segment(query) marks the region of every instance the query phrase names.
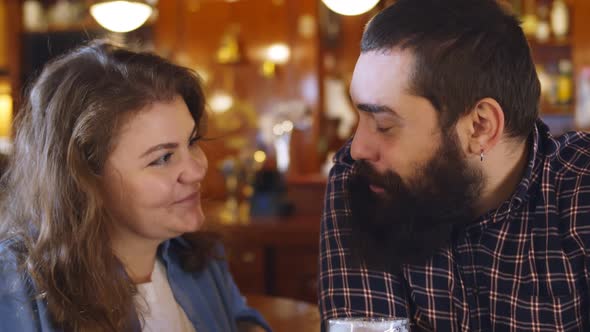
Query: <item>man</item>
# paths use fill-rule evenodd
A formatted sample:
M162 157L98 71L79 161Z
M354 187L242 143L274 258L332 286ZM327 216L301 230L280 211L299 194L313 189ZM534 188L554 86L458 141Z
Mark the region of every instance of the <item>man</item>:
M371 20L363 35L360 54L349 91L360 116L355 136L337 155L329 180L322 223L319 290L320 308L324 325L331 317L409 317L413 330L440 331L589 331L590 205L590 137L582 133L570 133L558 138L553 138L538 117L540 86L527 42L516 18L493 0L399 0Z

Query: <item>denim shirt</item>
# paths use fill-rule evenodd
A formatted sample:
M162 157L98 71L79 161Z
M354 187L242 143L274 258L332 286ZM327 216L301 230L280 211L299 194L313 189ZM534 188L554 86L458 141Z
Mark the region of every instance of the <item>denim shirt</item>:
M176 301L183 309L195 328L197 332L232 332L237 331L236 321L248 321L264 327L268 332L272 331L259 313L247 305L245 300L240 293L232 278L225 261L213 259L204 270L195 273L185 272L182 268L178 250L189 245L185 240L179 237L165 242L158 249L158 257L166 267L168 280ZM0 331L37 332L58 332L62 330L53 326L48 314L45 301L37 298L35 288L29 277L24 273L19 271L16 255L10 250L7 242L2 242L0 246ZM135 316L136 331L140 331L139 320Z

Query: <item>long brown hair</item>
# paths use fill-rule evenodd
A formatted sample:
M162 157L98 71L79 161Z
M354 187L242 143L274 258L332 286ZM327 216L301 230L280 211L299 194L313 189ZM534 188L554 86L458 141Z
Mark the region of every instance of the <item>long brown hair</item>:
M55 60L46 66L27 94L27 101L15 120L16 130L14 152L7 171L2 180L0 239L10 239L21 260L24 271L34 281L38 295L45 299L51 319L58 326L67 331L127 331L135 310L133 299L136 289L127 276L121 263L112 253L107 228L110 219L99 190L103 166L117 138L118 130L127 117L153 102L171 101L175 95L181 95L197 125L202 125L204 116L204 96L198 76L189 69L175 65L153 54L137 52L102 41L94 41ZM206 234L191 237L191 255L184 254L187 269L196 270L203 268L212 254L215 240Z

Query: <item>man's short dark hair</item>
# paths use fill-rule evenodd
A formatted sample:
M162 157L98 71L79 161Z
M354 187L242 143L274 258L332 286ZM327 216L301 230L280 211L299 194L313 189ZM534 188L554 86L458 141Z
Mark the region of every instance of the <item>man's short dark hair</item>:
M440 113L441 126L448 129L463 115L474 107L479 100L488 97L495 99L504 110L506 131L509 136L526 138L531 132L538 116L538 106L540 94L540 85L527 41L516 17L494 0L399 0L371 19L364 32L361 43L361 52L380 51L387 52L393 49L410 50L416 59L409 85L410 92L428 99Z

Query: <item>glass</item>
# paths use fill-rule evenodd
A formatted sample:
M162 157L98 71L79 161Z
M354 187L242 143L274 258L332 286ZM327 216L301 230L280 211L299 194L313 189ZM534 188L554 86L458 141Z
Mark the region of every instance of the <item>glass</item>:
M384 318L341 318L337 319L330 319L328 322L328 332L409 332L409 323L408 319Z

